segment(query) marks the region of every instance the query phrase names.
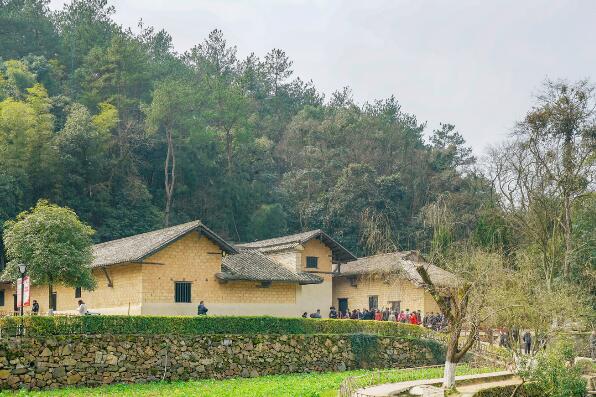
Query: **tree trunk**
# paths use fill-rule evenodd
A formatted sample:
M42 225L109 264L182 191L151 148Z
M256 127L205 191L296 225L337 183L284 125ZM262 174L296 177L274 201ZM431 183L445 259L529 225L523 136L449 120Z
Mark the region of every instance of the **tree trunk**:
M570 274L572 247L572 226L571 213L573 184L573 167L573 127L568 127L565 132L565 136L563 146L563 160L564 176L562 186L564 213L564 224L563 224L565 244L564 267L563 269L564 277L568 279Z
M227 171L228 175L232 175L233 169L232 155L233 135L231 129L227 129L225 136L226 146L227 167Z
M461 326L458 324L451 324L450 328L451 328L448 341L444 371L443 387L447 389L455 388L455 371L458 361L457 357L456 357L459 345L459 338L461 330Z
M448 358L445 363L444 373L443 386L446 389L451 389L455 387L455 372L457 364L457 363L450 362Z
M572 231L571 208L571 199L568 194L564 198L564 234L565 244L564 267L564 276L567 280L569 278L571 265L571 259L573 247L572 246Z
M167 148L167 153L164 168L165 199L166 199L164 215L164 226L168 227L174 187L175 181L175 157L172 132L171 128L166 128Z

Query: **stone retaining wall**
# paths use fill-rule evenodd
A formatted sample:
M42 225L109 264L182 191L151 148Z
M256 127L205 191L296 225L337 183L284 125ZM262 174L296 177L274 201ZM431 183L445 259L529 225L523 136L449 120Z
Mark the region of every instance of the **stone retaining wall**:
M208 335L198 336L138 335L76 335L37 339L25 337L18 337L0 341L0 389L39 389L69 386L92 386L116 383L140 383L165 379L169 381L206 378L251 377L269 374L318 371L340 371L357 368L364 362L352 352L352 335ZM377 367L406 367L439 364L442 358L436 342L379 337L373 354L369 356L371 362L363 364Z

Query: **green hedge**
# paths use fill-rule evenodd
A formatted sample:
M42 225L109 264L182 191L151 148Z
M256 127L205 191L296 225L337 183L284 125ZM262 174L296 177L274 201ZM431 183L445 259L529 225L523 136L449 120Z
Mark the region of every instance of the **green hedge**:
M181 334L188 335L211 334L349 334L362 333L386 336L417 338L426 336L436 337L435 333L418 326L391 322L352 320L285 318L262 316L257 317L247 316L238 317L224 316L198 316L194 317L156 316L119 316L93 315L91 316L55 316L51 317L39 316L28 316L23 318L25 334L29 336L69 335L74 334ZM15 335L19 330L21 317L5 317L0 320L0 330L3 336Z

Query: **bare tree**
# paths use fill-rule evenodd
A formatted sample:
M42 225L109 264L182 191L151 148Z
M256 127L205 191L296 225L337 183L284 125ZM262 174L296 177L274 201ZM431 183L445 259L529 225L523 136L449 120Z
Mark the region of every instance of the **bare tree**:
M535 169L540 171L547 177L551 187L561 199L561 215L559 222L563 233L565 245L563 271L564 277L569 278L573 248L572 231L572 209L574 200L586 192L589 186L593 184L596 167L594 160L594 152L596 148L596 97L594 87L587 80L571 84L564 81L545 81L542 92L537 96L537 106L531 110L517 127L516 133L527 148L527 153L531 155L531 161L535 163Z
M175 175L176 160L174 148L173 129L171 125L166 125L165 128L166 135L167 151L164 166L164 181L165 197L166 201L164 215L164 226L169 226L169 221L175 183L176 173Z
M495 296L499 294L505 293L504 285L509 276L503 265L501 255L487 253L477 249L460 249L448 257L438 258L435 254L435 260L442 262L443 266L457 276L458 282L445 284L438 281L431 266L425 263L421 263L416 266L416 270L422 281L422 286L434 299L447 321L447 346L443 386L447 388L453 388L455 384L455 372L457 365L464 357L478 339L480 327L485 324L501 311L516 306L516 302L512 301L505 306L495 306ZM462 338L464 329L467 334Z
M553 281L561 272L561 263L560 240L562 210L558 196L546 169L532 155L526 142L518 138L513 141L492 149L489 153L489 161L487 173L492 181L501 208L523 247L533 245L539 249L540 255L536 262L548 287L551 288Z
M164 187L165 197L164 226L168 227L173 200L176 177L176 156L175 151L176 139L183 139L196 122L193 118L193 111L197 108L191 88L184 81L176 80L166 80L158 85L154 93L152 102L147 111L147 126L149 131L155 133L161 131L165 132L166 154L164 164Z

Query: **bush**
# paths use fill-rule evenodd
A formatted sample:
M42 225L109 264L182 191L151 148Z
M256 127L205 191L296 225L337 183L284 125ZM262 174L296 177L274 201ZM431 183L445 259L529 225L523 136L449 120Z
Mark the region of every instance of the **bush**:
M180 334L189 335L212 334L353 334L360 333L407 338L434 337L435 333L421 327L407 324L375 321L287 318L260 316L198 316L194 317L156 316L116 316L93 315L89 316L29 316L24 318L25 332L27 336L40 336L86 334ZM18 332L21 317L5 317L0 320L0 330L3 336L14 335Z
M581 368L574 364L574 351L571 342L564 340L559 340L554 343L544 352L540 352L534 360L529 361L526 365L526 369L519 372L519 374L538 388L544 397L583 397L586 393L586 380L581 377Z

